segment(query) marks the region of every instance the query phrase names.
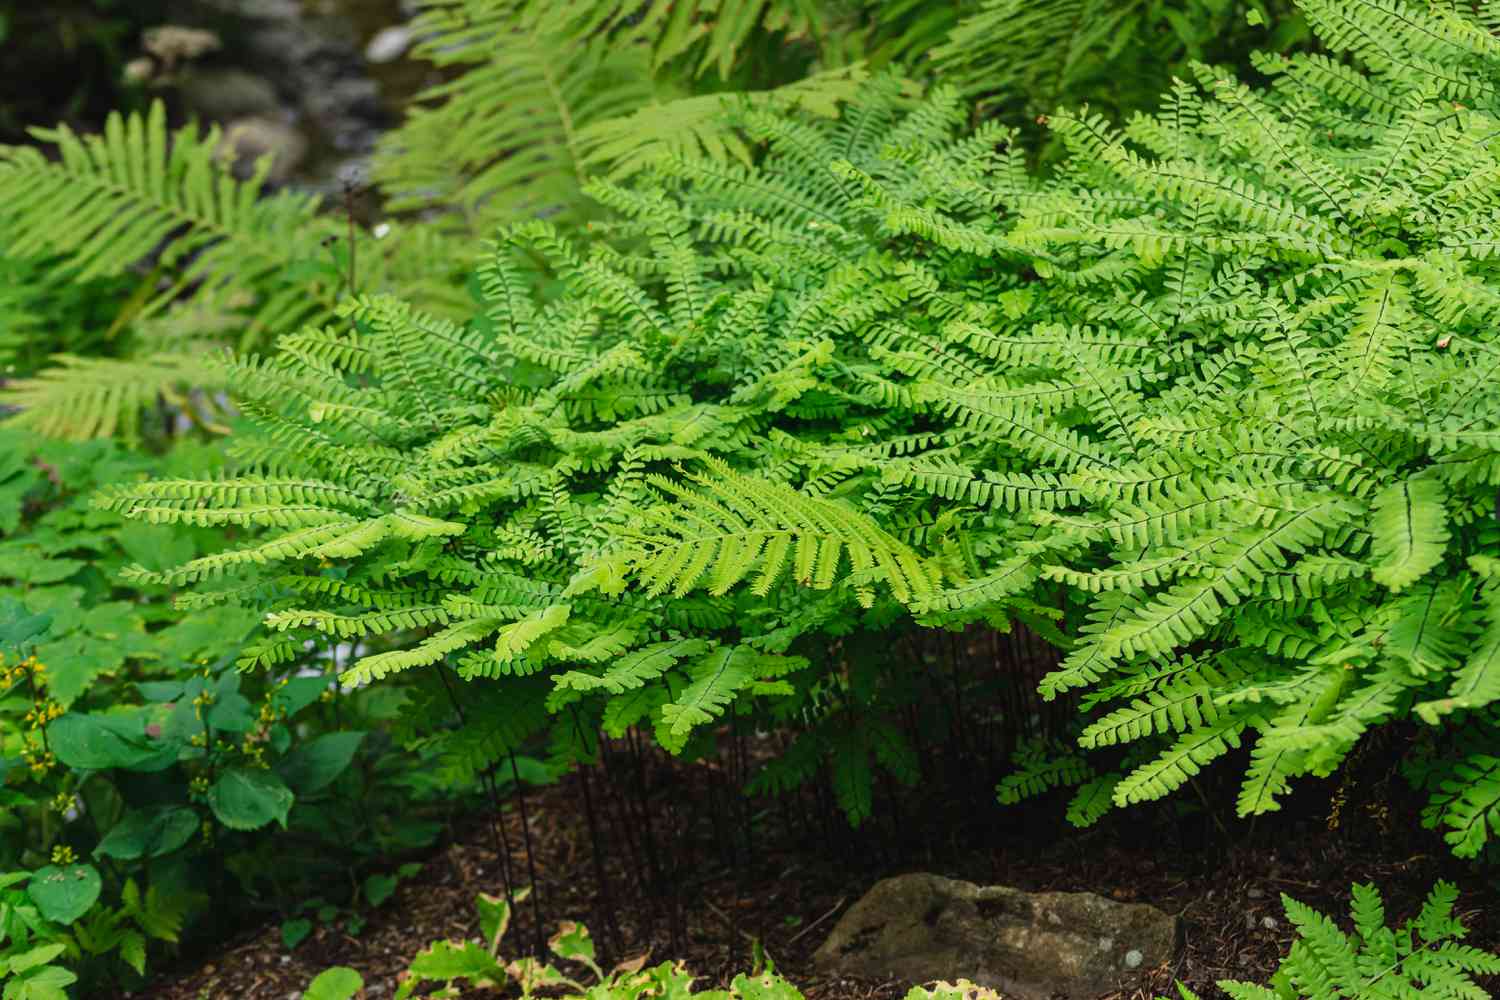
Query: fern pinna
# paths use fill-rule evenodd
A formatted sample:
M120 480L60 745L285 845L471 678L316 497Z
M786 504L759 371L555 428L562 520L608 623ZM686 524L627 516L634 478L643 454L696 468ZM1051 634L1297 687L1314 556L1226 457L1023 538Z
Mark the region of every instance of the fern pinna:
M959 139L968 110L945 91L904 114L896 84L882 81L836 123L746 111L739 121L771 149L757 169L675 157L630 185L593 188L620 221L584 253L534 223L513 231L484 267L488 314L463 329L434 322L386 299L361 302L338 327L285 338L278 360L239 368L264 435L241 449L257 475L226 484L153 484L118 491L108 502L138 516L276 525L248 549L168 574L177 583L276 564L251 583L291 643L318 629L356 637L420 627L428 636L356 663L353 680L450 660L493 703L509 737L555 713L579 734L649 723L673 750L729 711L805 718L831 687L806 661L816 637L890 627L907 616L934 627L1022 619L1068 649L1042 695L1078 690L1091 713L1079 737L1087 758L1053 762L1032 746L1005 797L1078 781L1074 820L1168 794L1233 747L1252 745L1238 807L1247 815L1276 810L1296 777L1330 775L1370 728L1413 714L1439 729L1414 767L1456 852L1476 854L1500 816L1492 702L1500 691L1500 615L1495 598L1494 184L1498 41L1459 14L1390 0L1306 1L1303 12L1333 54L1259 60L1272 85L1256 90L1206 66L1173 88L1160 112L1115 129L1089 113L1057 113L1051 123L1072 155L1049 182L1029 178L1008 132L992 125ZM768 785L802 776L846 732L899 775L910 758L873 726L844 726L767 774ZM524 277L521 260L546 260L547 279ZM844 799L859 813L859 778Z

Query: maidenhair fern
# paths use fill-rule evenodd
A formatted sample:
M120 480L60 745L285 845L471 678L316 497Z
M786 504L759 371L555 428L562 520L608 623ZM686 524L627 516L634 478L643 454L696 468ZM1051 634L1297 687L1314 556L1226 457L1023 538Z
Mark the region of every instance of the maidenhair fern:
M949 179L973 178L985 155L980 139L944 146L960 111L950 100L902 121L894 82L871 94L865 110L818 135L750 110L742 126L778 136L772 163L759 177L709 161L676 160L640 189L600 186L596 195L619 212L617 241L582 248L542 222L512 228L488 250L479 271L485 313L463 327L432 318L394 299L368 296L344 308L337 323L281 338L275 359L236 361L229 376L260 432L236 444L246 474L225 481L162 481L116 488L103 502L142 520L243 525L257 531L242 547L144 577L258 602L279 639L262 647L262 657L317 636L418 635L393 647L376 641L346 672L350 683L451 668L464 681L469 712L497 715L449 744L464 768L481 767L556 714L565 733L581 718L610 733L642 724L678 753L721 719L806 705L819 678L810 668L817 635L899 617L902 604L936 599L964 567L917 553L918 535L875 525L865 512L866 490L880 486L881 447L859 458L859 441L892 427L868 344L839 318L870 293L845 256L880 252L865 233L878 212L852 193L847 206L817 207L841 182L805 171L805 157L839 155L901 185L923 184L918 166L877 155L891 130L934 147L927 166ZM915 774L899 736L852 743L830 728L818 746L847 786L841 796L856 816L868 812L872 757L908 781ZM878 302L898 303L920 273L894 274ZM523 261L546 260L552 291L540 295ZM826 283L785 271L788 258L829 269Z
M1304 40L1306 29L1291 4L1264 0L1174 3L1157 0L982 0L965 11L929 55L936 78L1007 116L1026 117L1050 113L1060 102L1082 102L1117 113L1151 105L1155 97L1190 60L1234 60L1258 45L1283 50ZM1275 28L1257 31L1247 20Z
M114 491L108 505L153 520L217 519L263 529L243 548L163 575L256 597L292 646L323 631L418 629L351 666L351 680L452 668L507 735L467 742L480 759L566 706L608 733L648 725L675 751L742 713L804 722L804 736L758 786L778 788L830 763L852 815L867 806L871 759L901 775L902 751L877 735L888 692L856 696L826 655L831 640L902 626L1027 623L1067 646L1041 693L1081 692L1085 761L1031 753L1007 797L1083 781L1069 813L1077 820L1172 793L1237 746L1249 749L1238 806L1245 815L1275 811L1298 780L1332 775L1369 730L1412 714L1437 727L1414 771L1457 852L1475 854L1500 822L1493 702L1499 691L1494 495L1500 483L1494 222L1500 43L1457 12L1388 0L1304 0L1303 11L1335 56L1262 57L1263 89L1201 64L1165 95L1162 110L1116 127L1094 112L1058 112L1051 124L1070 157L1047 183L1031 178L1013 133L992 123L963 136L970 109L947 89L906 111L899 80L883 77L836 120L743 107L733 124L768 150L756 167L682 153L591 193L611 215L586 247L535 221L509 229L481 266L485 313L458 327L388 298L364 297L329 325L282 338L276 359L236 364L234 378L261 433L239 445L248 476L227 482L141 484ZM528 278L521 261L545 261L547 281Z

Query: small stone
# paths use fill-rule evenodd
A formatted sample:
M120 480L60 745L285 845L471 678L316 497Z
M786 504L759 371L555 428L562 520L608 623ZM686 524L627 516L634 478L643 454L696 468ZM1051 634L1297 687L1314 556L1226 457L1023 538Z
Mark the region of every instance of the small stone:
M147 52L157 57L169 70L179 62L188 61L206 53L219 50L222 46L219 36L213 31L169 24L149 29L143 35L142 46Z
M1260 924L1264 929L1274 929L1278 927L1278 922L1274 917L1266 916L1261 919Z
M233 121L225 132L219 151L233 166L236 174L243 177L249 175L255 163L263 156L270 156L273 161L267 179L276 184L285 183L304 159L308 148L307 141L298 130L275 119L263 116L254 116Z
M391 62L401 57L411 45L412 39L411 29L403 24L384 28L372 38L365 49L365 58L372 63L379 64Z
M238 69L206 70L195 69L182 76L181 91L183 98L193 111L205 118L217 121L225 121L241 117L272 113L280 106L275 86L269 80Z
M125 84L135 86L147 83L152 79L155 73L155 64L149 57L140 57L130 61L125 66L122 74Z
M1131 949L1124 955L1124 963L1127 968L1134 969L1140 967L1144 960L1144 954L1139 950L1135 949Z

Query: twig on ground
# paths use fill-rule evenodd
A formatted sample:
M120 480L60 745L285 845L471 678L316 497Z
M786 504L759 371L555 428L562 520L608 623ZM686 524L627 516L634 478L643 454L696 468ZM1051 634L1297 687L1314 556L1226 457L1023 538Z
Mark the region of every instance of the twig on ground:
M840 909L847 900L847 896L840 898L836 904L826 912L800 931L787 942L789 946L818 926Z

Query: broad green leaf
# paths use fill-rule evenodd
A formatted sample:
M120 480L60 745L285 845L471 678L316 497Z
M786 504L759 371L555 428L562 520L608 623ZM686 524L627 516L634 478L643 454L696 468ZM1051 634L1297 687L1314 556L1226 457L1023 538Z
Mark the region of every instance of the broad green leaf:
M138 713L111 715L69 713L53 721L47 728L48 745L59 761L70 767L93 770L120 768L142 771L158 771L170 766L177 759L178 745L172 741L152 741L145 733L143 716Z
M174 680L149 682L137 682L136 687L147 701L156 702L170 702L180 697L184 690L183 682Z
M305 918L296 918L282 922L281 935L284 947L292 951L311 934L313 927L312 921Z
M468 979L475 986L500 985L506 982L506 971L484 948L470 942L439 941L419 953L411 963L410 970L414 977L439 980Z
M276 771L290 787L301 796L323 790L348 768L365 735L363 732L335 732L325 734L296 748L277 765Z
M364 987L364 980L358 972L350 968L342 966L336 966L325 970L314 978L302 996L302 1000L349 1000Z
M484 893L480 893L475 901L479 915L481 932L484 941L492 952L497 950L498 943L503 937L509 926L511 916L509 903L504 897Z
M363 884L363 891L366 901L373 907L378 907L388 899L393 894L399 883L397 876L381 874L374 874L367 877Z
M236 692L219 695L209 709L206 722L213 728L233 733L241 733L249 731L256 723L255 711L249 700L243 695Z
M48 963L63 953L66 949L66 945L53 943L39 946L19 954L0 960L7 963L12 973L20 973Z
M66 988L76 982L78 978L73 972L58 966L46 966L23 978L6 982L4 1000L69 1000Z
M95 850L95 854L129 860L155 857L171 853L186 844L201 825L197 813L189 807L175 806L146 810L135 810L128 814L110 830Z
M235 766L223 772L209 790L208 801L216 817L228 828L242 830L257 829L275 820L284 827L288 813L296 797L278 775L269 771Z
M330 678L323 676L293 677L277 688L273 696L273 703L278 710L284 711L289 718L294 716L304 708L318 699L325 691L330 690Z
M70 706L102 675L114 672L124 666L126 659L126 648L120 641L101 639L79 632L71 634L39 646L36 651L37 658L47 666L46 681L48 690L54 699L66 707Z
M550 949L561 958L589 963L595 960L595 947L589 932L585 926L572 921L562 921L558 930L549 940L548 944Z
M53 618L46 613L33 613L19 601L8 598L0 601L0 652L18 653L23 646L32 644L49 631Z
M97 869L90 865L77 864L66 866L48 866L35 872L28 886L28 895L46 919L62 924L70 924L89 910L98 899L101 889L101 878Z

